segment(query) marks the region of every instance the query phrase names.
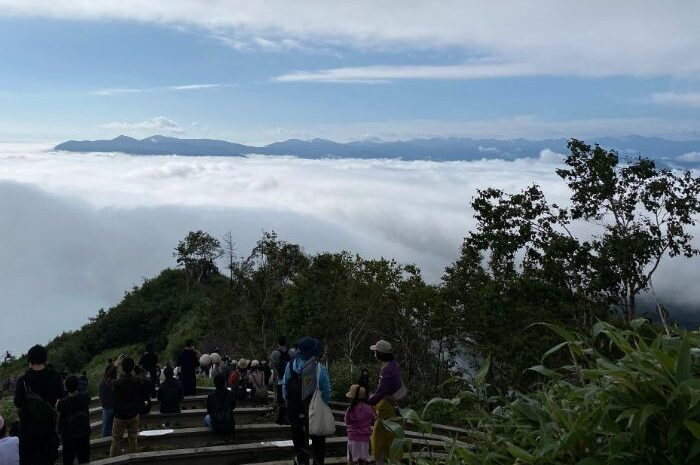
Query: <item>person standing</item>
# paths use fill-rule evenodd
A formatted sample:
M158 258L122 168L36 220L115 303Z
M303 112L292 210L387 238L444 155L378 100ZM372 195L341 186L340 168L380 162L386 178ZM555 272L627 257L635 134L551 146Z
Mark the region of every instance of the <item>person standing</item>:
M196 371L199 364L199 359L201 355L194 346L194 342L192 339L188 339L185 343L185 347L178 357L176 366L180 368L180 373L179 377L182 384L185 396L192 396L196 395Z
M68 395L59 401L57 405L58 417L58 428L61 435L63 447L62 456L64 465L73 465L75 458L81 464L90 462L90 422L89 413L90 395L80 390L80 381L75 375L69 375L65 380L65 385Z
M395 414L394 400L391 396L395 395L402 387L400 368L393 355L393 349L389 341L381 340L369 348L374 352L375 357L381 364L379 380L376 392L370 396L367 403L375 408L377 416L371 436L371 446L373 455L377 465L383 465L387 460L391 445L395 437L394 433L384 426L383 421L392 418Z
M260 367L260 362L254 359L251 363L251 369L249 377L250 385L252 390L252 395L255 400L259 402L266 402L268 397L267 386L264 371Z
M181 411L180 403L184 397L184 391L182 385L179 380L175 379L173 369L169 366L164 369L165 380L160 386L157 396L160 403L159 409L161 413L171 414L174 413L180 413Z
M112 439L110 451L110 457L118 456L120 443L125 431L128 437L128 453L137 453L137 441L139 426L139 413L143 408L144 404L142 380L133 374L135 364L134 359L121 355L114 364L122 367L122 375L117 379L109 383L114 391L114 418Z
M373 408L366 403L367 396L365 388L360 385L356 384L351 386L346 398L352 403L345 412L344 421L346 425L348 441L347 446L347 455L348 463L353 465L362 464L368 464L372 461L370 453L370 441L372 429L372 425L376 419L376 414Z
M278 410L277 414L276 423L280 425L289 423L287 416L285 401L283 395L284 374L288 363L291 361L290 350L287 345L287 341L285 336L278 337L278 347L272 353L270 357L271 362L270 364L275 392L275 396Z
M112 435L112 431L114 414L114 392L110 384L112 382L117 379L118 370L113 364L106 367L103 378L99 385L98 392L101 408L102 406L102 437L108 437Z
M151 397L155 397L156 392L156 388L159 383L157 370L158 360L157 356L154 352L153 343L146 343L144 353L139 360L138 365L146 372L147 372L150 379L152 390Z
M8 436L8 426L2 416L0 416L0 464L5 465L19 465L20 461L19 454L19 441L18 437Z
M82 373L78 381L79 381L79 391L82 392L88 392L89 387L89 383L86 371L82 371Z
M36 345L29 349L27 355L30 367L18 380L14 397L14 404L19 410L20 427L19 434L20 464L25 465L52 465L58 457L58 437L55 429L56 423L56 413L54 407L59 399L63 398L65 393L61 375L47 366L48 352L46 348L40 345Z
M323 355L323 347L319 340L309 337L304 337L299 342L296 357L287 365L283 379L283 395L286 402L288 419L290 424L296 465L308 465L310 455L315 465L325 465L325 450L326 436L308 435L309 407L313 392L305 399L302 396L302 370L307 362L315 358L313 370L318 373L317 383L322 395L323 402L329 406L331 397L331 387L327 368L317 360ZM312 452L308 451L308 437L312 442Z

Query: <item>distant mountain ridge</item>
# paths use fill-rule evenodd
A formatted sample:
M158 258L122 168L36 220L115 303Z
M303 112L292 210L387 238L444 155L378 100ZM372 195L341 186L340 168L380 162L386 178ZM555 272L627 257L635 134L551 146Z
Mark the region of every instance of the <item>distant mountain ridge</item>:
M558 153L567 153L567 139L549 139L539 140L513 139L509 140L457 138L432 138L390 142L376 141L361 141L342 143L324 139L303 140L292 139L263 146L251 146L213 139L185 139L156 135L142 139L137 139L121 135L111 140L78 141L72 140L57 145L54 149L72 152L119 152L135 155L231 156L243 156L251 154L296 156L302 158L392 158L410 160L457 161L461 160L537 158L542 150L548 149ZM634 156L641 154L660 161L670 162L683 166L700 166L700 140L676 141L656 137L626 136L622 137L605 137L586 140L591 143L596 142L607 148L617 149L622 156Z

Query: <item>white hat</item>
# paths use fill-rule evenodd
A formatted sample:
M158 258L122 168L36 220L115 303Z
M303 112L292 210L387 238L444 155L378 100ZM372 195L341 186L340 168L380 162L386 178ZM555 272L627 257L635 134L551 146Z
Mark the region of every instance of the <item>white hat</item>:
M253 360L251 363L251 367L258 367L260 364L261 363L257 360Z
M238 361L237 366L240 369L246 369L248 366L248 362L246 359L242 358Z
M200 365L206 367L208 367L211 363L211 358L209 354L204 354L200 357L199 361Z
M219 364L221 361L221 356L217 353L215 352L210 355L211 363L215 364Z
M370 345L370 350L386 354L392 354L393 350L391 345L388 341L384 340L380 340L375 344L371 346Z

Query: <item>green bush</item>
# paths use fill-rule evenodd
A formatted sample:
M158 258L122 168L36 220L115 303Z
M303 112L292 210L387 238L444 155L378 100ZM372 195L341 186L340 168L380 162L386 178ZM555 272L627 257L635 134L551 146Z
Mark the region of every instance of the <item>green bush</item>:
M467 417L472 430L473 448L453 447L447 455L447 463L503 465L517 463L552 465L692 464L700 461L700 367L696 355L700 342L700 333L680 332L676 335L662 332L643 320L634 320L627 329L620 329L603 322L596 323L589 338L585 339L555 326L547 325L565 339L545 354L543 364L551 354L564 350L571 362L555 369L540 365L530 369L542 376L544 381L539 389L530 394L519 394L511 401L487 398L489 387L481 383L451 401L436 399L430 407L451 403L458 410L472 409ZM430 408L426 408L421 415L411 411L402 411L403 417L424 422Z
M11 396L0 399L0 415L4 418L6 423L9 427L17 418L17 412L13 402L13 397Z

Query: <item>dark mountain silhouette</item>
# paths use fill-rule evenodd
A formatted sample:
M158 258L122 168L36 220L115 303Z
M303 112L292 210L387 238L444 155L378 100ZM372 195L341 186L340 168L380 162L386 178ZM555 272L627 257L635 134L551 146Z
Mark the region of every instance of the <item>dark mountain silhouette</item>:
M250 152L246 146L219 140L201 139L182 139L157 135L140 140L123 135L111 140L81 141L68 141L56 146L56 150L61 150L75 152L119 152L136 155L175 155L198 156L212 155L225 156L239 156Z
M491 159L513 160L519 158L538 157L542 150L548 149L558 153L567 153L567 139L551 139L539 140L513 139L509 140L456 138L431 138L392 142L372 141L361 141L340 143L324 139L303 140L292 139L263 146L250 146L212 139L182 139L157 135L139 140L124 135L111 140L79 141L68 141L56 146L56 150L76 152L120 152L137 155L235 156L242 156L247 154L288 155L304 158L398 158L408 160L426 160L445 161ZM589 142L598 142L604 147L617 149L621 156L635 157L640 154L678 166L700 166L700 140L676 141L656 137L626 136L614 137L590 138Z

